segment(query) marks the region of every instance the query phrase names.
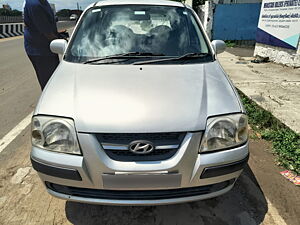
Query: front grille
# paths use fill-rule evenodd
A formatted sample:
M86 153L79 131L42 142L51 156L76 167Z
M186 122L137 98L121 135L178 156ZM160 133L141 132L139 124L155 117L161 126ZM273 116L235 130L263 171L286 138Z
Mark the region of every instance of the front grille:
M97 139L102 146L107 155L112 159L118 161L157 161L166 160L174 156L178 150L186 134L187 133L181 132L174 133L137 133L105 134L96 134ZM153 143L155 147L154 151L146 155L139 155L135 154L128 150L129 144L134 141L139 141L137 140L149 141Z
M126 144L128 145L130 142L138 140L146 140L150 141L156 145L171 144L178 144L184 137L186 133L178 132L176 133L125 133L119 133L121 134L116 133L110 134L111 133L101 134L97 134L97 138L103 143Z
M145 155L137 155L133 153L128 150L127 151L109 150L105 150L106 154L112 159L118 161L128 162L131 161L157 161L166 160L174 156L176 153L178 149L168 149L164 150L155 150L149 154Z
M80 188L65 186L60 185L46 182L46 186L50 189L56 192L72 196L88 198L93 198L111 200L152 200L167 199L188 197L201 195L208 194L224 189L234 183L234 179L215 184L204 186L188 188L173 189L163 190L136 190L132 191L122 190L110 190L92 189Z

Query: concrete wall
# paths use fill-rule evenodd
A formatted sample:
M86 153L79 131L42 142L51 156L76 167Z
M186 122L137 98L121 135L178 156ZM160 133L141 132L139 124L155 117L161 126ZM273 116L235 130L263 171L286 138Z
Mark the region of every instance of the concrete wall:
M277 63L289 66L300 68L300 39L297 50L292 50L273 46L257 43L256 44L255 49L254 56L269 57L270 60ZM203 24L205 30L210 38L212 38L212 31L214 15L214 12L216 4L221 3L220 0L214 0L210 1L206 1L205 4L199 7L198 12L200 18ZM262 2L262 0L246 0L240 1L238 0L234 3L247 3ZM223 2L224 4L229 3L230 0L224 0Z
M7 23L22 23L23 21L23 17L21 16L0 16L0 24Z
M0 39L3 38L18 36L23 35L24 33L24 24L22 23L13 23L9 24L9 23L7 24L0 24Z
M299 39L298 48L299 49L295 50L287 49L279 47L272 46L259 43L256 43L254 55L257 56L265 57L269 57L270 60L276 63L282 64L288 66L297 67L295 68L300 68L300 41Z
M262 28L260 26L257 33L257 41L262 42L267 44L257 43L255 47L254 56L269 57L270 61L288 66L300 68L300 38L297 46L297 42L292 46L297 48L295 49L289 49L289 45L284 45L285 42L281 40L281 38L276 37L275 33L277 32L280 37L281 32L285 32L279 29L278 27L276 31L274 27L272 31L273 33L269 33ZM291 24L290 28L294 32L295 36L299 30L298 22L294 22L298 24ZM274 22L286 24L288 20L282 20L280 19L276 21L274 20L271 21ZM279 13L285 13L289 14L289 11L284 12L283 10L287 10L287 8L280 9ZM282 47L275 46L277 45Z

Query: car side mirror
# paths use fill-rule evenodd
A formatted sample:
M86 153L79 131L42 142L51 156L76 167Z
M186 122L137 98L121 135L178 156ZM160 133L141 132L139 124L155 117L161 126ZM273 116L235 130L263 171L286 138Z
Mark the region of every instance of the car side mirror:
M55 39L57 40L53 40L50 44L50 48L53 53L63 55L66 49L67 45L67 41L63 39Z
M214 40L213 42L212 40L212 45L214 49L216 54L219 54L225 51L226 47L226 45L224 41L220 40Z

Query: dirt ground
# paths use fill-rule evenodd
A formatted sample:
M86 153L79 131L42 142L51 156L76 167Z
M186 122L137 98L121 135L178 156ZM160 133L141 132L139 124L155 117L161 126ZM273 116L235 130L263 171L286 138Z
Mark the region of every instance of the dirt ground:
M29 127L0 155L0 225L17 225L66 224L87 225L91 224L112 225L138 224L151 225L220 225L255 225L259 224L268 225L294 225L299 224L300 201L299 188L283 178L278 172L282 170L274 165L274 158L270 151L270 146L267 142L260 140L251 140L250 145L251 156L248 166L238 181L233 190L226 194L217 198L208 200L176 205L145 207L119 207L92 205L68 202L51 197L46 191L35 172L31 167L29 159L30 146L29 135Z
M240 90L259 105L271 113L282 122L296 132L300 134L300 68L294 68L281 65L270 62L266 63L252 63L254 48L247 48L236 47L232 48L227 48L226 51L218 56L219 61L234 84Z

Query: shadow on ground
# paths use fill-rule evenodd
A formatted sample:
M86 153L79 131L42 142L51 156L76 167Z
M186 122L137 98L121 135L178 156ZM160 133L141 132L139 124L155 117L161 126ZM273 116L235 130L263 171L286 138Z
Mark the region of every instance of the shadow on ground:
M245 48L239 47L234 47L232 48L226 48L226 51L234 55L242 57L253 57L254 55L254 47L249 47Z
M65 207L66 215L69 221L76 225L104 224L111 225L121 225L125 224L138 225L173 225L177 224L192 225L233 225L258 225L263 221L267 210L267 203L265 198L250 168L247 167L232 190L228 193L220 197L208 200L182 204L163 206L137 207L123 207L111 206L91 205L72 202L67 202Z

